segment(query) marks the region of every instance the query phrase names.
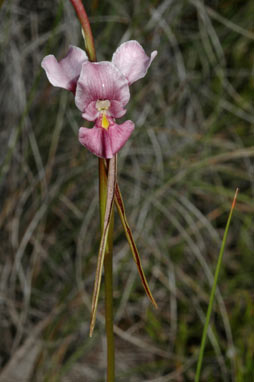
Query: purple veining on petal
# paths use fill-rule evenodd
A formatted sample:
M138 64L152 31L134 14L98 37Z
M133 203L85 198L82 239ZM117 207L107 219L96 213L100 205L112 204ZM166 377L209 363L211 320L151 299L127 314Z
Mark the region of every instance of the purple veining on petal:
M116 118L120 118L126 113L126 109L124 109L121 102L114 100L110 100L111 104L109 110L110 113L112 117Z
M109 159L119 151L124 145L129 138L132 133L134 129L134 123L129 120L120 125L116 124L111 118L110 121L110 125L108 129L101 128L100 124L101 122L101 117L96 121L96 125L91 129L83 127L79 128L79 139L80 143L96 156Z
M133 122L129 120L128 120L123 123L123 124L119 125L115 123L115 124L110 126L108 130L108 132L110 137L111 145L111 149L114 156L124 145L129 138L133 131L135 126Z
M92 63L87 61L83 64L77 86L75 100L77 107L84 113L91 102L99 100L114 100L120 102L123 106L127 104L130 98L129 87L126 79L112 63L106 61L97 63Z
M93 101L89 103L89 104L86 108L84 113L82 113L82 117L87 120L89 121L93 121L97 119L99 116L99 112L97 108L96 107L96 101Z
M104 129L96 126L95 125L92 129L81 127L79 130L79 139L80 143L84 146L91 152L97 156L103 158L112 158L113 156L111 148L111 144L109 135L107 130Z

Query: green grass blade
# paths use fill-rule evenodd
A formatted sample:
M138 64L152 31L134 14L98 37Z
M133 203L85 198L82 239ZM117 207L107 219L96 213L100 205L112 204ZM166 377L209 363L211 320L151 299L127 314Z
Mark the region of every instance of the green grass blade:
M224 251L228 233L233 211L235 207L237 197L239 189L237 187L234 197L230 212L228 218L223 238L222 243L220 250L214 278L214 280L210 296L209 303L207 311L205 323L202 336L199 354L198 362L195 377L195 382L200 382L200 377L203 359L204 352L206 341L209 324L212 311L215 294L218 280L219 274L221 268Z

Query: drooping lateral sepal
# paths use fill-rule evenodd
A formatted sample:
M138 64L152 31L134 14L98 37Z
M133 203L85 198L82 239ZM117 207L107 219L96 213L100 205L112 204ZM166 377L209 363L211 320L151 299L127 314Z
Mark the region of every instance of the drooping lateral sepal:
M107 185L107 196L103 227L100 244L97 264L93 295L92 300L92 311L91 316L90 331L89 335L92 336L95 324L98 301L100 289L102 274L103 267L108 238L110 223L112 215L115 189L117 168L117 160L115 155L113 158L109 160L108 174Z

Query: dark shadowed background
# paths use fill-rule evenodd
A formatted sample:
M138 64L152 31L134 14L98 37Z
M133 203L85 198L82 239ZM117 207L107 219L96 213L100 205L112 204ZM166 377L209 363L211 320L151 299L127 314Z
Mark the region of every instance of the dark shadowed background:
M111 60L112 54L122 41L137 39L148 53L158 49L158 54L145 78L132 85L127 117L135 122L136 128L131 138L119 154L119 182L123 193L128 217L136 239L150 286L159 308L156 312L145 295L120 222L116 216L114 243L114 286L117 382L193 382L202 331L214 272L227 217L236 187L241 188L230 229L203 363L202 382L254 382L254 376L254 153L254 121L253 98L254 72L254 0L227 0L215 1L187 0L95 0L85 1L95 39L98 60ZM78 143L78 127L86 125L75 106L72 94L50 85L40 65L43 56L52 53L60 60L67 52L69 44L84 48L80 27L69 1L4 0L0 10L0 233L1 242L0 253L0 350L1 382L74 382L78 381L101 382L105 380L105 350L103 288L100 297L97 322L93 339L88 338L91 296L100 237L99 226L97 159Z

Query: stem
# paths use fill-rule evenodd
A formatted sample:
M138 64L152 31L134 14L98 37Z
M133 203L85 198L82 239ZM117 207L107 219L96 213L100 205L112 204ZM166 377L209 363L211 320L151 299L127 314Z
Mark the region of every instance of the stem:
M113 250L112 252L113 242L113 234L114 216L112 211L112 216L109 230L108 243L108 251L106 251L104 262L105 286L105 320L107 340L107 382L114 382L115 378L115 352L113 328L113 281L112 283L113 277L113 269L112 258Z
M114 225L113 210L110 218L108 238L104 259L105 289L105 317L106 325L107 347L107 382L115 382L115 355L113 329L113 306L112 267L113 237L113 227ZM84 33L86 50L90 61L96 61L96 54L93 36L87 14L81 0L70 0L74 8L82 26ZM99 158L99 190L100 212L101 233L103 233L105 212L107 197L107 176L103 159Z
M89 57L90 61L96 61L96 55L93 36L92 33L89 20L86 12L82 2L81 0L70 0L74 8L82 26L83 32L84 30L85 40L86 50Z
M112 214L110 220L110 224L107 244L104 262L105 290L105 319L107 342L107 382L115 382L115 351L114 346L113 323L113 299L112 272L113 236L114 216L112 210ZM99 159L99 184L100 206L101 232L103 232L104 219L106 203L107 195L107 176L105 168L103 159Z

